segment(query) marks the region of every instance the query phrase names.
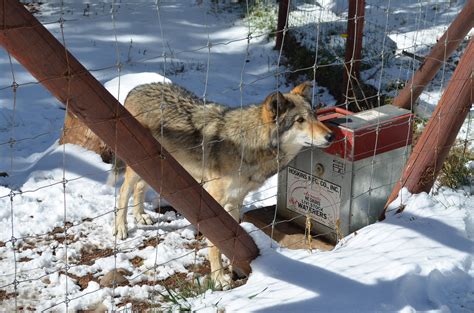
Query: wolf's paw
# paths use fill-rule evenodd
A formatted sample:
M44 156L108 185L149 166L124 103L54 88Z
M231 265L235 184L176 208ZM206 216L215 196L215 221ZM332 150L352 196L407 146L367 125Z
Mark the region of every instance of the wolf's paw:
M127 228L127 224L125 223L116 223L116 224L113 231L113 235L117 237L117 238L121 240L125 240L128 236Z
M223 270L221 269L211 274L211 279L214 284L215 288L218 290L225 290L230 289L232 280L231 279L228 275L225 275Z
M145 225L151 225L153 224L153 220L152 220L150 215L145 213L140 213L142 214L135 214L134 216L137 223Z
M240 269L235 267L231 267L232 279L234 281L235 281L247 278L248 276L245 272Z

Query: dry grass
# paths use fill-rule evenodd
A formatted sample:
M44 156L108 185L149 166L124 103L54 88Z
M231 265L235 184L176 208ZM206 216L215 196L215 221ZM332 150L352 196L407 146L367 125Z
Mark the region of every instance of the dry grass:
M441 186L446 186L450 188L455 189L459 188L463 186L470 185L471 181L474 176L474 169L467 167L467 163L474 160L474 153L468 149L458 145L452 147L444 163L438 178L438 181Z

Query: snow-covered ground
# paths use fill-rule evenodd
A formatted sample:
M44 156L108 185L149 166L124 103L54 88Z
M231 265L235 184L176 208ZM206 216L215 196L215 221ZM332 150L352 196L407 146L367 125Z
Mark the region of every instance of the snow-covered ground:
M137 225L129 218L130 238L117 242L112 235L113 211L118 188L105 184L111 169L97 155L74 145L57 146L65 114L61 105L16 62L11 67L8 55L0 50L0 130L0 172L9 175L0 178L0 311L27 310L60 312L104 306L109 310L139 309L153 304L156 310L187 308L203 311L334 312L474 312L474 269L472 265L474 246L474 199L464 192L442 189L435 195L402 195L406 208L402 214L394 214L397 203L393 206L386 220L367 227L343 239L332 252L281 249L252 224L243 223L261 249L261 254L252 264L253 271L245 285L226 291L212 291L180 297L169 290L201 279L207 270L205 242L185 219L171 211L163 213L155 212L154 193L148 193L146 208L156 222L150 226ZM155 1L68 1L44 1L36 15L56 37L62 40L59 18L64 17L64 35L66 46L118 99L123 100L128 90L143 82L162 81L164 76L204 97L233 107L262 101L265 96L277 88L276 72L280 61L278 51L273 50L273 41L259 35L248 38L249 28L242 16L245 8L227 3L216 4L209 1L160 0L158 10ZM389 36L398 49L407 48L401 38L415 40L420 45L431 45L463 4L456 3L422 19L403 6L403 1L390 1L398 20L387 25L401 37ZM246 207L251 208L275 204L276 178L272 178L260 191L246 198ZM101 277L115 268L126 269L127 284L113 288L99 286ZM326 22L341 20L341 1L320 1L334 14ZM418 1L418 12L432 12L427 1ZM423 100L428 110L436 104L436 96L427 96ZM287 90L291 87L280 77L280 90ZM462 136L472 136L472 127L465 126ZM15 94L10 87L14 79L20 85ZM334 100L325 93L324 102L330 103ZM422 24L412 25L413 16ZM119 78L116 63L122 64ZM440 92L439 85L431 91Z
M472 216L468 212L474 207L474 201L458 193L446 190L434 198L424 194L403 197L406 207L403 214L390 215L385 221L368 226L342 240L334 250L328 252L271 248L270 238L250 224L243 225L250 232L260 248L261 256L252 263L253 272L245 286L230 291L209 293L202 297L195 299L192 303L195 308L224 308L232 313L243 310L262 312L454 312L471 312L474 305L474 292L472 260L473 244L472 240L473 230Z

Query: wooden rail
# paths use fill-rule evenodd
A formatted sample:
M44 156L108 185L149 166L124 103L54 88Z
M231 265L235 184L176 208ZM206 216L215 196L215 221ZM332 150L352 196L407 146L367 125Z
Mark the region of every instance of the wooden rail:
M474 101L474 38L471 39L446 88L432 116L419 139L410 156L401 178L395 187L387 202L386 207L397 197L401 188L405 187L412 193L429 192L433 185L435 180L462 125Z

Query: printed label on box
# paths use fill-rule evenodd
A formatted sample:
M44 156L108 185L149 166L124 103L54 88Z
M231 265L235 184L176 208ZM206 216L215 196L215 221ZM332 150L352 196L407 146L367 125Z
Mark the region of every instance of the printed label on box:
M344 162L341 161L336 159L333 159L332 165L332 169L333 173L337 174L341 174L344 175L345 173L345 166Z
M362 119L368 121L379 119L383 119L387 117L388 115L384 113L373 110L370 110L355 114L354 113L354 117L357 117Z
M336 229L336 222L339 216L339 212L341 201L341 187L330 182L292 167L288 167L287 183L287 208L304 216L308 215L315 221L333 229Z

